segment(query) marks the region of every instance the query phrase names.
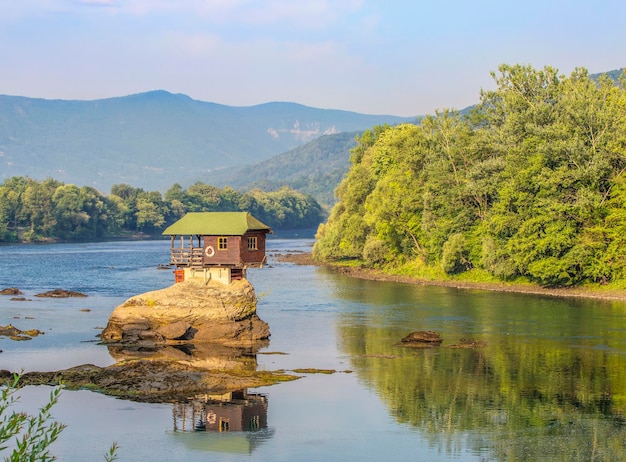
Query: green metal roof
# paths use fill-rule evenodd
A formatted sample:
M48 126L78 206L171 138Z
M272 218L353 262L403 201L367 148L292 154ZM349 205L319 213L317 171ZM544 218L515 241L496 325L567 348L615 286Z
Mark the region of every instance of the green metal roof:
M165 235L243 235L249 230L265 230L271 233L271 229L247 212L190 212L168 227L162 234Z

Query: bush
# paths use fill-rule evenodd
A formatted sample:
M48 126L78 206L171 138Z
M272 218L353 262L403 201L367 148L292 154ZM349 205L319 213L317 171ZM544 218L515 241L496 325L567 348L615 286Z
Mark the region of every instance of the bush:
M53 420L51 414L52 407L57 404L62 389L59 387L52 390L48 402L39 411L37 415L31 416L24 412L18 412L14 411L9 414L10 408L20 401L16 393L19 388L19 375L14 375L12 381L0 389L0 453L11 448L6 444L14 438L14 447L10 455L3 460L12 462L33 461L53 461L57 458L49 453L49 447L58 437L66 426ZM111 462L117 459L116 452L119 446L114 442L105 456L106 462Z
M51 391L48 403L41 408L35 417L22 412L12 412L8 414L9 408L17 403L19 398L14 395L18 389L19 376L15 375L12 382L7 386L3 388L0 394L0 453L8 448L5 443L15 437L15 447L9 457L4 460L11 461L46 461L55 460L54 456L50 455L48 448L54 442L66 426L51 419L51 409L58 401L60 394L60 387Z
M467 250L464 236L460 233L453 234L444 244L443 248L441 264L443 270L448 274L456 274L465 271L471 267L471 265L468 259L468 250Z
M363 258L366 263L373 265L379 265L384 264L387 260L388 250L387 246L385 242L374 238L369 238L366 242L363 249Z

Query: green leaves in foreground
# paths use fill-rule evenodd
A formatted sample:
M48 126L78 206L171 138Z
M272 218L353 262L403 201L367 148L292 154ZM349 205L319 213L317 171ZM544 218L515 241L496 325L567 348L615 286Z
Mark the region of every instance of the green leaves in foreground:
M0 389L0 453L11 449L11 454L3 458L7 461L14 462L53 461L57 458L50 454L49 447L59 436L66 426L52 419L51 410L58 402L61 392L61 387L55 388L50 392L48 402L39 411L36 415L29 415L24 412L11 411L11 407L18 405L19 397L15 395L19 389L19 376L15 375L12 382ZM108 462L116 460L117 442L113 444L104 458Z
M58 437L66 426L51 419L51 409L58 401L61 389L57 388L51 391L48 403L42 407L37 415L32 416L22 412L14 412L8 413L10 407L15 405L20 399L14 395L18 389L19 376L15 376L12 383L0 390L0 452L8 449L7 442L14 438L14 448L10 456L5 458L6 461L16 462L23 461L50 461L56 458L49 453L49 447Z

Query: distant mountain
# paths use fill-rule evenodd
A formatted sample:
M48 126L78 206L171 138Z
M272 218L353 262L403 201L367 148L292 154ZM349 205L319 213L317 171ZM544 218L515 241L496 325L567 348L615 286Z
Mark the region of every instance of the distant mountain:
M626 68L620 68L622 69L617 69L601 73L591 74L590 73L590 77L594 80L596 80L601 76L606 75L617 83L619 83L620 78L624 75Z
M324 135L287 152L254 164L211 172L206 175L203 181L216 186L230 186L241 191L247 191L256 188L266 191L278 190L285 185L312 196L322 205L329 208L335 202L334 190L347 172L349 168L350 149L356 145L356 138L361 132L345 132L331 135Z
M0 180L13 176L29 176L36 179L54 178L66 183L93 186L107 194L112 184L126 183L149 190L164 190L176 182L185 185L197 180L206 181L207 173L230 167L256 163L290 150L326 134L358 131L383 123L394 124L415 119L384 115L368 115L345 111L313 108L293 103L276 102L247 107L235 107L194 100L185 95L158 90L129 96L89 101L36 99L24 97L0 95Z

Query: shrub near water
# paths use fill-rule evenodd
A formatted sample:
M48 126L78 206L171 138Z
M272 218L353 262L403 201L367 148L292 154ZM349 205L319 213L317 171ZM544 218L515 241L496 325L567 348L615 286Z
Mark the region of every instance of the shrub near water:
M49 461L56 460L56 457L50 454L49 447L59 436L66 425L53 420L51 414L52 409L58 402L61 392L61 388L56 388L51 391L48 402L40 409L37 415L29 415L23 412L17 412L11 409L19 403L19 397L15 396L19 386L19 376L15 375L11 382L1 388L0 393L0 454L8 450L12 451L4 460L13 462L30 461ZM107 462L116 460L118 447L115 442L104 457ZM8 444L13 440L12 445Z

